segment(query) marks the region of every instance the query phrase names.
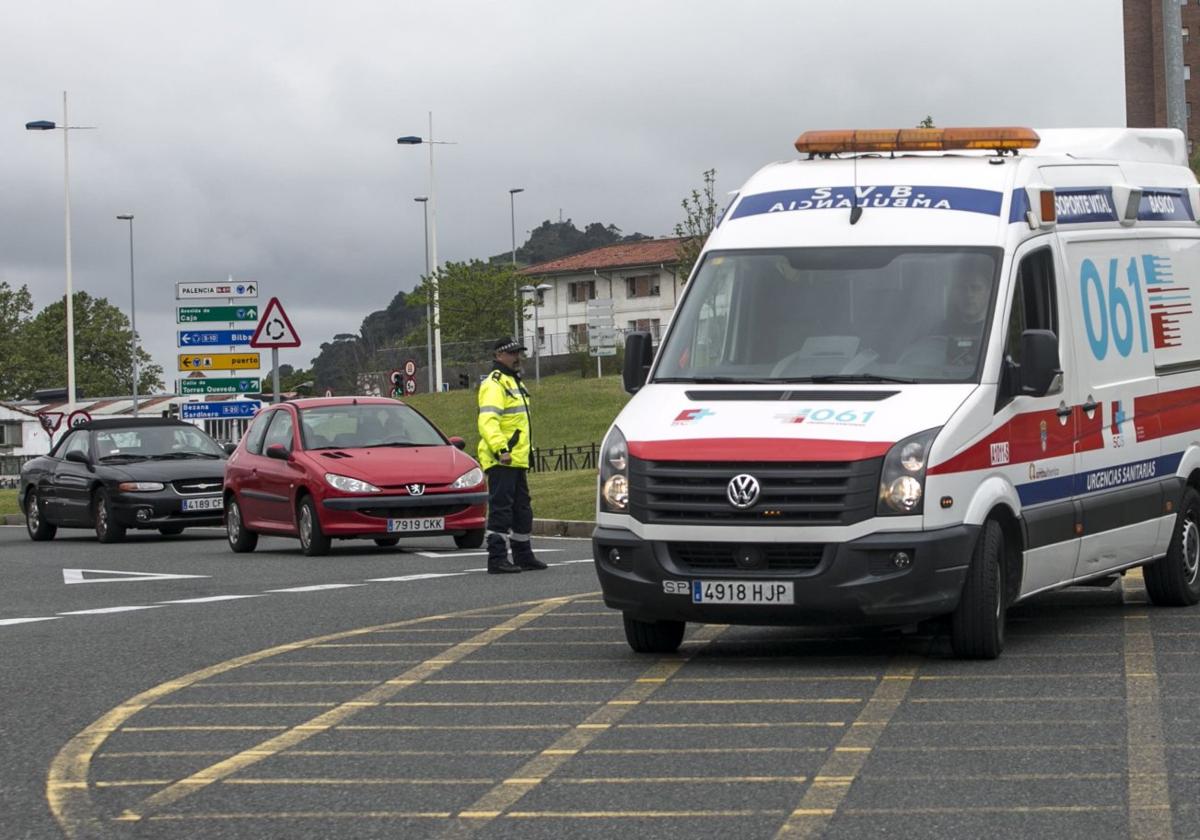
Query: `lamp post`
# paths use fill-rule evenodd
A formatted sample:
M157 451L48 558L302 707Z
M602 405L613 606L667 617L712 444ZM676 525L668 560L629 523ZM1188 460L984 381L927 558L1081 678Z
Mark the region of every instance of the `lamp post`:
M442 365L439 286L436 271L438 264L436 238L436 205L433 150L434 145L452 145L450 141L434 141L433 136L433 121L431 111L429 117L429 138L409 135L398 137L396 143L402 145L419 145L424 144L429 146L429 178L428 211L431 218L428 237L432 275L432 313L435 324L433 331L434 365L435 380L439 389L442 381Z
M524 191L524 188L512 188L508 190L510 197L510 220L512 240L512 266L514 270L514 276L513 280L514 290L514 302L516 302L518 297L516 286L517 281L515 272L516 266L516 260L515 253L516 249L515 238L515 195ZM521 308L519 304L514 311L514 336L519 341L521 340L520 333L520 325L519 312Z
M534 304L534 315L535 327L533 339L534 347L535 377L535 381L540 384L540 348L539 311L540 303L535 297ZM521 286L519 291L522 293L543 293L554 288L549 284L543 283L536 286L530 285Z
M436 391L433 363L432 320L432 309L430 301L427 297L427 363L430 394ZM426 196L414 197L414 201L422 204L424 213L425 274L428 278L430 275L429 234L428 213L428 206L429 198Z
M62 130L64 142L64 216L65 238L66 295L65 302L67 343L67 392L68 412L73 412L75 408L76 393L75 380L75 346L73 307L72 254L71 247L71 211L69 177L69 134L71 130L95 129L95 126L71 126L68 119L67 92L63 91L63 122L61 126L52 121L42 120L27 122L24 128L35 131Z
M133 416L138 418L139 410L138 395L139 373L138 347L136 325L136 309L133 236L133 214L119 214L116 219L129 222L130 281L130 287L131 303L130 314L132 334L131 342L132 362L132 382Z

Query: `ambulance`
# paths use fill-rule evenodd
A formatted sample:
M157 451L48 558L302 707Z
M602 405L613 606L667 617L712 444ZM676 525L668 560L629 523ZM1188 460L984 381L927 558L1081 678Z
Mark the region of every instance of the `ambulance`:
M657 352L648 333L627 336L624 387L635 395L614 422L602 445L593 551L606 605L622 612L628 644L638 652L666 652L679 647L688 622L765 625L908 624L945 616L956 656L994 659L1004 648L1007 608L1039 593L1079 584L1109 585L1130 568L1141 566L1150 600L1160 606L1190 606L1200 601L1200 229L1200 188L1187 165L1184 136L1170 129L1035 129L1006 127L804 132L795 143L800 158L763 167L737 193L709 237Z

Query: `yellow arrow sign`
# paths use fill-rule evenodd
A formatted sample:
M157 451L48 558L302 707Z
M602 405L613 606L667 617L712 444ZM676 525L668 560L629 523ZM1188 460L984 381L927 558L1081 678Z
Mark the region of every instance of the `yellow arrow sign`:
M178 359L178 370L183 371L230 370L257 370L260 366L260 353L204 354L179 354Z

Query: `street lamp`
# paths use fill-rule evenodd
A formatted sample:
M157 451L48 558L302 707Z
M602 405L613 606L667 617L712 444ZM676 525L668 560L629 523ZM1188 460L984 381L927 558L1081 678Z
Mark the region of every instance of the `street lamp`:
M432 325L431 302L427 296L427 363L429 382L429 390L431 394L436 391L434 375L433 360ZM414 201L422 204L424 212L424 219L425 271L426 277L430 277L428 206L429 198L426 196L414 197Z
M515 195L524 191L524 188L512 188L508 190L510 197L510 220L512 235L512 266L514 270L514 276L513 280L514 290L514 303L518 297L516 293L516 260L515 253L516 249L515 238ZM519 311L521 307L518 305L514 312L514 336L520 342Z
M424 144L429 146L429 180L428 211L431 218L428 237L431 265L434 272L431 276L432 280L432 313L435 324L433 332L434 338L434 375L439 388L442 381L442 364L439 287L436 271L438 263L436 241L436 205L433 150L433 145L449 145L454 143L446 141L434 141L433 136L432 112L429 112L429 138L410 135L398 137L396 143L402 145L419 145Z
M139 410L138 401L139 367L136 322L133 233L134 214L119 214L116 219L129 222L130 274L131 308L130 313L132 336L131 342L133 382L132 387L133 409L133 417L138 417Z
M535 381L540 384L540 338L538 322L540 302L536 299L534 301L534 314L535 328L533 340L534 346L535 376ZM543 283L536 286L530 285L521 286L519 291L524 294L527 293L543 293L550 290L554 287L549 284Z
M94 129L94 126L73 126L68 123L67 92L63 91L63 124L59 125L52 121L44 120L32 121L25 124L26 129L34 131L62 130L64 142L64 207L66 287L65 309L66 315L67 350L67 390L68 412L74 412L76 396L75 375L75 346L73 307L72 255L71 246L71 212L69 178L69 130Z

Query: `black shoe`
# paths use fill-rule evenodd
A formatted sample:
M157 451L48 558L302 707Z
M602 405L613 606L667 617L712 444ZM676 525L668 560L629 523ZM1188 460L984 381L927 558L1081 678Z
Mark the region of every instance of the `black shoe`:
M487 569L487 574L503 574L518 573L522 571L522 567L505 559L504 561L495 563L489 562Z
M516 561L515 565L520 569L526 571L530 571L543 570L548 568L546 563L531 555L527 558L521 558Z
M530 571L543 570L547 568L547 564L537 559L528 541L523 541L513 540L511 544L512 548L513 560L521 569Z

